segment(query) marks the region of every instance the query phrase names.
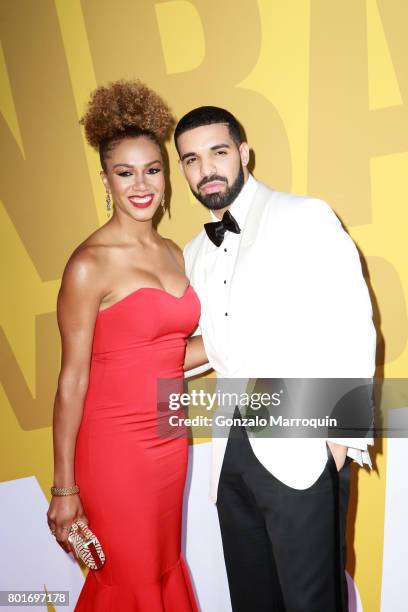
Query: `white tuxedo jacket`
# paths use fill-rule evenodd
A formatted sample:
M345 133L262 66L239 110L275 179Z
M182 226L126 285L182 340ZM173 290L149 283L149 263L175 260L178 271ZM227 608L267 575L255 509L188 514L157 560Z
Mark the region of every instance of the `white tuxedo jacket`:
M251 203L243 230L230 288L230 342L227 368L218 357L223 354L208 311L209 300L216 298L208 291L206 257L214 247L203 229L185 248L186 271L192 285L200 298L202 311L199 324L210 365L219 377L232 378L361 378L374 376L376 337L369 294L362 274L360 258L356 247L329 206L320 200L277 192L258 182L258 187ZM257 459L276 477L289 486L300 489L308 488L317 480L327 461L326 440L322 438L306 439L249 438ZM219 477L227 441L225 437L212 440L213 455L211 483L211 498L216 500ZM370 463L367 447L373 439L332 439L349 447L348 454L357 461Z

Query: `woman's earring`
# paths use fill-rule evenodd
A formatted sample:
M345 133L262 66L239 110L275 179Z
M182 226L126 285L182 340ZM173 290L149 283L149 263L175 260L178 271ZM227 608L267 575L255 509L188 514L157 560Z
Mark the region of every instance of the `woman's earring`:
M161 201L161 205L164 213L166 210L165 194L163 191L163 195Z
M107 189L106 194L106 205L107 215L109 218L110 211L112 210L111 203L110 193Z

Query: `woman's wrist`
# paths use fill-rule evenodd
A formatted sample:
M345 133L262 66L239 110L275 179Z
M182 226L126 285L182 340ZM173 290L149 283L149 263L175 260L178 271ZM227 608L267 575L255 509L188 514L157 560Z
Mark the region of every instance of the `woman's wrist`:
M74 495L79 493L79 486L75 484L73 485L68 487L54 486L50 487L51 494L54 496L63 496Z
M53 486L58 487L71 487L76 485L74 470L72 469L72 465L67 463L67 465L59 465L58 469L54 468Z

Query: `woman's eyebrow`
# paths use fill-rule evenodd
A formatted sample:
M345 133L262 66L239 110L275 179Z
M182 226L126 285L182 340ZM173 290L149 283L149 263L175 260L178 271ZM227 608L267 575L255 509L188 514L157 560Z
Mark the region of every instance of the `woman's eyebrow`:
M113 166L114 169L118 167L120 167L133 168L134 166L130 164L122 163L118 163ZM147 167L157 163L162 163L161 160L157 160L159 159L146 163L148 164L144 164L144 167Z

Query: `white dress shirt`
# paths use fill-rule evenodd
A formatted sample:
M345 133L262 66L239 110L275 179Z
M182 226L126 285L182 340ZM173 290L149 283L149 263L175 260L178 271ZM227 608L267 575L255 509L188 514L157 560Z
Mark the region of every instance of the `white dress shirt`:
M209 253L206 259L206 271L208 294L214 297L208 301L208 308L210 312L210 318L216 335L220 340L219 345L223 347L223 351L220 357L224 366L219 375L226 378L230 376L230 370L228 360L230 353L230 341L229 334L231 317L234 317L233 306L230 302L230 291L233 272L247 215L248 210L257 188L257 181L250 175L240 193L229 209L241 229L241 233L237 234L229 231L226 232L222 244L218 247L211 242L209 248ZM218 221L217 217L211 211L211 221Z

